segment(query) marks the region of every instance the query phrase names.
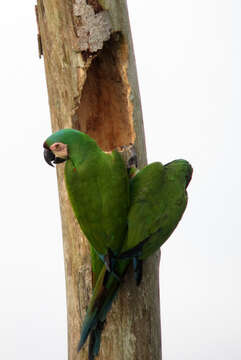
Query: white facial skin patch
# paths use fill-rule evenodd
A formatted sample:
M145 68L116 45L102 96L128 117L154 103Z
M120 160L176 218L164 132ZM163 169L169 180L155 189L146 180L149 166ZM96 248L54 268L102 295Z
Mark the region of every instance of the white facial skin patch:
M50 146L50 150L54 153L55 156L59 158L66 159L68 158L68 149L66 144L60 142L56 142Z

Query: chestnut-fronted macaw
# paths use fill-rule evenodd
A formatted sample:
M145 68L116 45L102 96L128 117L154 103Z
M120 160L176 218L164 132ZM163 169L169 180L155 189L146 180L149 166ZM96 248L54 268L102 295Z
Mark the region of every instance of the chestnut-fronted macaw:
M44 144L44 155L45 159L49 165L65 162L64 176L69 198L75 214L81 228L91 245L110 271L112 267L112 255L118 255L126 235L127 227L127 220L129 205L129 181L125 164L120 154L115 150L111 152L107 153L101 150L96 141L86 134L74 129L64 129L56 132L47 138Z
M131 259L133 259L137 285L141 280L141 262L160 248L169 237L176 227L181 219L186 207L188 198L186 189L192 177L192 167L186 160L176 160L164 166L158 162L150 164L138 172L130 181L130 208L128 216L128 230L125 241L122 247L121 255L117 256L114 268L115 273L121 278L124 276ZM107 314L117 293L121 283L111 274L108 277L105 267L103 267L96 284L84 321L78 349L80 351L90 333L89 354L89 360L91 360L98 355L100 345L101 335Z

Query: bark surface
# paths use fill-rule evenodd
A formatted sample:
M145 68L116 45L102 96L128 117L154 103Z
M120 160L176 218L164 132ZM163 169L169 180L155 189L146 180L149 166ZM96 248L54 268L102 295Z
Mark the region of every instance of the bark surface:
M39 51L44 57L52 126L53 132L63 128L75 128L87 133L96 140L102 149L109 151L119 146L134 144L137 150L139 168L146 164L146 156L141 107L133 48L129 23L126 0L38 0L36 9L39 33ZM161 360L160 314L159 297L159 254L157 253L145 262L143 282L138 289L135 285L132 272L128 272L123 285L108 317L103 334L99 359L124 360L144 359ZM62 223L65 266L68 322L68 348L69 360L88 359L88 345L78 355L76 350L80 335L81 326L92 291L90 258L88 245L75 218L66 192L63 175L63 166L59 165L57 170Z

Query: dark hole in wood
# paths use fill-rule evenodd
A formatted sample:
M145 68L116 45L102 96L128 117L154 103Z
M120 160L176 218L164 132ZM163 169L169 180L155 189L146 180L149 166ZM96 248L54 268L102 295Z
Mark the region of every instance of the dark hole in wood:
M88 70L87 75L78 109L73 117L73 127L88 134L95 139L101 148L106 151L110 151L119 146L126 145L134 142L134 133L132 121L132 103L128 100L130 89L127 79L126 70L128 55L128 49L123 37L120 33L115 33L108 42L105 43L104 47L96 56L93 60Z

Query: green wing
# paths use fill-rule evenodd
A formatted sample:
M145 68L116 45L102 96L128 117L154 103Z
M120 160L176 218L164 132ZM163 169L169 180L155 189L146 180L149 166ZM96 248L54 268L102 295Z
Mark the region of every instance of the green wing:
M191 175L192 170L189 164L182 160L178 160L164 166L160 163L154 163L144 168L131 180L130 192L131 205L128 217L128 234L124 245L122 251L127 253L137 246L143 241L148 239L144 245L140 259L145 259L160 247L163 243L170 235L178 223L185 209L187 201L186 187ZM102 264L102 269L96 282L92 297L84 320L78 350L82 348L90 334L89 351L89 358L92 359L98 355L101 339L101 334L103 330L106 317L118 292L121 283L111 274L106 269ZM116 260L115 267L115 271L121 279L127 270L130 260L128 259Z
M184 160L177 160L164 166L160 163L154 163L149 165L139 172L132 180L130 190L131 205L128 217L128 233L126 241L122 249L122 253L127 252L145 241L139 259L145 259L159 248L168 238L176 227L182 216L187 204L186 182L187 168L190 173L190 165Z
M124 239L127 226L127 219L129 204L129 185L127 173L125 165L121 157L117 151L113 151L110 155L99 150L91 154L81 163L74 163L70 160L66 161L65 174L66 183L71 203L82 230L91 244L99 254L104 255L111 249L114 253L118 253L122 245Z
M96 287L95 286L100 273L101 273L103 267L105 267L104 263L103 262L100 258L99 256L93 247L93 246L90 245L91 264L92 272L92 288Z

